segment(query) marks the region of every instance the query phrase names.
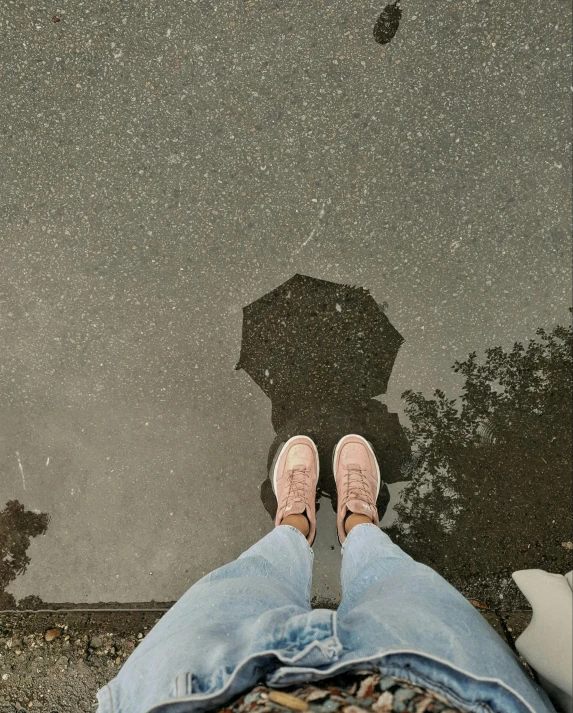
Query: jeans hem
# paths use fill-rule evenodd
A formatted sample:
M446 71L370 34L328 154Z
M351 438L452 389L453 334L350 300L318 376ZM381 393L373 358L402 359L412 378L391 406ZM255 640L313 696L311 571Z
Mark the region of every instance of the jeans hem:
M300 537L302 537L304 541L308 547L312 555L313 556L314 556L314 552L311 545L310 545L306 536L302 534L302 532L293 526L291 525L286 524L281 524L276 526L276 528L281 527L288 528L293 531L297 533Z
M353 535L351 534L360 528L374 526L378 531L380 528L372 522L373 523L361 523L353 527L346 537L345 541L341 544L341 549L343 555L349 538Z
M479 682L496 684L506 693L514 696L522 710L526 710L530 713L536 713L529 702L519 693L500 679L484 678L458 668L448 661L414 650L392 650L339 663L329 668L320 669L301 667L297 672L297 667L291 667L291 673L317 673L322 675L317 679L311 679L315 682L332 677L345 670L356 670L362 665L370 663L377 667L384 667L383 659L394 654L411 654L444 664L449 668ZM235 669L225 684L220 690L205 694L166 699L157 703L146 709L144 713L162 713L167 707L185 703L200 704L200 710L206 710L203 706L211 700L216 706L223 706L225 699L224 694L232 685L241 669L255 658L271 655L283 663L280 650L272 650L253 654L242 661ZM394 666L390 663L385 666L387 675L400 675L415 683L421 679L427 680L429 690L446 693L444 687L410 666ZM481 710L496 713L502 713L504 703L500 701L501 708L494 704L494 707L480 705ZM273 685L277 688L288 687L297 683L287 681L281 686L279 681L275 680ZM455 700L464 700L447 688L447 695ZM462 701L476 712L476 703ZM101 713L111 713L113 707L109 710ZM250 689L250 683L245 691Z

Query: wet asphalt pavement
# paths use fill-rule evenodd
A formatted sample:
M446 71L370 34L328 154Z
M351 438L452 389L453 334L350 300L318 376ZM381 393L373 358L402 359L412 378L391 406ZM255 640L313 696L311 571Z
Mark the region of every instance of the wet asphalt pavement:
M571 287L570 16L565 2L550 0L542 8L520 3L402 1L398 29L379 25L383 5L357 3L155 2L46 2L2 4L0 106L0 546L9 554L0 571L1 609L27 603L173 602L204 574L236 557L273 527L265 479L271 451L291 429L314 431L327 447L338 428L370 428L386 458L388 508L383 523L410 553L437 568L468 596L510 606L520 603L510 571L532 567L564 572L570 569L570 332L551 331L570 324ZM319 303L308 289L288 308L273 332L273 312L257 314L267 331L307 345L305 373L317 372L312 397L292 370L278 397L261 388L238 363L246 346L242 311L297 276L364 289L403 341L390 360L388 338L378 353L365 347L360 307L335 300ZM315 601L337 601L339 557L326 467L315 549ZM390 373L366 393L359 378L379 360ZM467 410L457 417L442 399L459 399L468 384L475 386ZM262 377L274 364L257 340L249 348ZM425 502L418 496L427 474L439 483ZM329 343L308 327L310 318L328 325ZM524 347L511 358L484 350L499 346L509 355L516 341ZM323 398L328 384L337 384L344 398ZM340 382L323 378L344 359ZM507 381L503 398L494 399L501 375ZM474 350L482 371L465 362ZM307 331L292 327L303 312ZM400 492L408 496L400 525Z

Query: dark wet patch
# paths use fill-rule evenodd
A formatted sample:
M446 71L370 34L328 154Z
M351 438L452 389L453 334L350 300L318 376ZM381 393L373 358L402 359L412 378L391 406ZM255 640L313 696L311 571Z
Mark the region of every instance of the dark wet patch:
M403 396L412 425L407 434L416 452L412 467L412 479L405 489L402 502L397 506L399 521L387 533L412 556L437 570L468 597L478 596L490 606L502 606L518 596L511 578L512 571L538 568L561 574L571 570L572 414L572 356L573 334L571 328L557 327L551 332L537 330L538 339L529 341L526 346L517 342L509 352L497 347L487 349L482 364L474 353L453 368L466 378L459 405L438 390L430 400L408 390ZM431 491L423 486L433 484Z
M0 512L0 609L12 609L16 607L16 601L13 595L5 591L8 586L19 575L25 572L31 559L25 554L30 544L30 539L46 532L49 522L49 515L25 510L24 505L16 500L11 500L6 503L4 510ZM33 598L28 601L33 603Z
M331 463L333 449L339 439L347 433L360 433L372 443L380 464L385 484L405 480L400 468L410 453L409 443L396 415L389 413L386 406L372 397L385 393L394 362L403 339L366 289L321 280L298 274L244 309L242 345L237 369L243 368L272 400L272 422L276 437L270 449L267 465L269 469L278 447L294 434L310 435L319 449L321 473L317 492L330 498L336 510L336 492ZM276 512L276 501L268 478L261 487L261 500L273 518ZM378 503L381 517L390 499L386 484L381 490Z
M389 4L385 7L375 23L373 31L374 39L381 44L386 44L390 42L398 30L402 14L402 11L399 6L401 0L395 0L395 2Z

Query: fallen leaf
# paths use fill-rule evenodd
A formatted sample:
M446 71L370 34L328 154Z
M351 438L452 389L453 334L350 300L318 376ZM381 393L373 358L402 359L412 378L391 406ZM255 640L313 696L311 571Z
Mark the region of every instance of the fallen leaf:
M376 702L372 704L372 710L376 713L393 713L393 695L388 691L383 692Z
M481 609L488 609L488 606L482 602L479 601L474 599L469 599L468 601L475 607Z
M283 706L290 708L294 710L305 711L309 708L308 703L297 697L280 691L272 690L269 693L269 700Z
M418 702L416 706L415 713L425 713L430 705L435 701L430 697L425 697Z
M375 676L369 676L362 681L359 689L356 695L357 698L366 698L371 696L373 691L374 687L376 681Z

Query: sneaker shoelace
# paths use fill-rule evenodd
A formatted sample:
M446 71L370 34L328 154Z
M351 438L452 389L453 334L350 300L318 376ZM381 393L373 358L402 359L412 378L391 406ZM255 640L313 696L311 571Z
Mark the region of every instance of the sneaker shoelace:
M307 468L303 465L298 465L288 472L288 488L285 499L285 510L290 510L295 502L301 502L306 505L306 489L308 477L307 476Z
M368 503L372 505L372 496L371 491L366 482L366 475L359 466L354 465L350 465L345 468L343 477L345 478L346 494L341 505L345 506L349 500L354 499L364 500Z

